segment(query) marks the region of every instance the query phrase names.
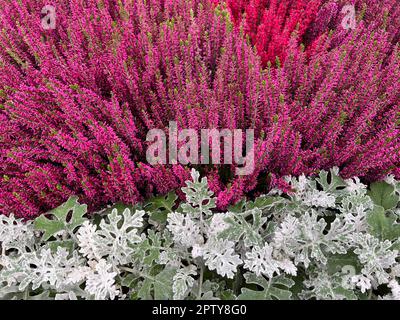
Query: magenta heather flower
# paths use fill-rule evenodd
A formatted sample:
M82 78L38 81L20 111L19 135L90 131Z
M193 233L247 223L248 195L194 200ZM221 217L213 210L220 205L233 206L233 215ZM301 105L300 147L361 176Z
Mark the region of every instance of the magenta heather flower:
M0 200L2 213L14 212L20 216L34 216L62 202L72 194L79 194L92 208L116 201L134 203L153 193L163 193L182 185L188 177L188 170L178 165L174 167L150 167L146 162L146 133L153 128L165 128L170 120L178 120L179 126L197 129L211 127L235 128L238 122L241 128L250 127L251 121L247 110L259 100L256 92L262 77L258 58L244 40L234 33L226 12L214 10L209 1L152 1L127 2L111 1L89 1L84 5L79 1L55 1L57 27L53 30L42 30L39 12L45 3L36 1L12 1L5 4L0 17L2 32L0 40L1 72L0 78L1 106L0 130L2 134L0 174Z
M392 18L372 23L366 14L353 31L329 33L330 21L315 15L320 27L312 25L301 35L295 33L277 46L287 46L283 66L262 68L262 62L239 28L235 28L228 11L208 0L86 1L53 1L56 12L56 28L47 30L42 28L40 13L46 2L34 0L8 1L0 11L0 140L0 212L6 214L13 212L18 216L33 217L64 202L70 195L76 194L93 209L115 202L135 203L152 194L164 193L182 186L189 176L189 166L176 165L152 166L146 162L146 133L153 128L167 128L170 121L176 121L179 127L199 130L204 128L255 129L255 169L252 175L235 177L233 165L199 167L209 177L211 189L216 193L219 208L225 208L245 195L268 191L269 186L285 186L280 178L285 175L311 174L338 165L345 177L356 175L369 180L378 179L391 171L399 178L399 93L400 61L397 30L385 22L398 23ZM305 52L299 44L299 37L306 39L309 34L313 49Z

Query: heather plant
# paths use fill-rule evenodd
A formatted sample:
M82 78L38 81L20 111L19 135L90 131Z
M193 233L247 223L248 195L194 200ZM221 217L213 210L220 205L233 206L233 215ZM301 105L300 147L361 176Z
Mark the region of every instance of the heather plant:
M0 216L1 253L0 258L0 298L7 299L206 299L236 300L303 299L335 300L340 299L399 299L400 257L400 183L391 176L368 187L357 178L343 180L338 174L338 168L322 171L317 178L284 177L294 191L286 194L276 189L251 201L242 201L225 212L215 212L215 197L208 187L207 179L194 170L182 191L186 196L186 201L178 204L176 194L172 193L165 197L156 197L144 203L129 207L117 205L103 209L94 219L86 216L87 208L73 197L63 205L32 221L25 222L12 216Z
M312 149L318 145L320 153L319 160L323 162L315 166L325 167L324 162L350 164L341 172L348 177L357 174L370 179L378 179L390 171L399 174L399 90L392 87L398 87L399 65L399 44L392 48L387 38L387 33L374 32L361 24L350 38L334 50L324 49L323 54L313 56L308 64L302 63L306 58L303 51L298 49L291 51L282 71L276 71L287 77L289 95L288 102L293 125L306 142L307 149ZM383 144L378 147L377 140ZM309 92L314 92L311 98ZM307 127L306 132L302 130ZM374 148L376 152L371 152Z
M278 58L278 63L284 62L292 34L296 32L298 44L303 44L307 49L309 55L316 53L328 36L334 39L330 43L331 47L338 46L361 21L374 29L383 29L387 30L390 40L394 44L398 42L400 37L400 7L396 0L377 1L373 0L318 0L306 1L298 0L294 1L288 0L283 1L271 0L230 0L224 1L212 0L217 4L225 4L229 9L232 19L237 27L242 27L262 59L264 67L270 63L275 64Z
M235 128L241 123L240 128L250 127L252 122L249 112L259 99L256 93L261 76L258 59L244 40L234 34L226 12L214 10L208 1L157 1L125 2L89 1L84 5L79 1L55 2L57 28L43 31L39 14L44 3L40 1L7 1L1 13L2 34L0 39L1 69L0 83L1 91L1 179L0 210L4 213L12 211L19 216L33 216L52 208L73 194L78 194L92 208L99 205L119 201L132 204L153 193L165 193L183 184L189 173L183 166L165 167L152 167L145 162L146 133L153 128L165 128L170 120L177 121L180 127L195 129L213 127Z
M275 0L243 0L239 1L231 0L225 1L214 1L217 3L225 3L229 9L233 20L237 27L242 27L252 43L255 47L262 60L264 67L269 62L275 63L277 57L284 62L287 47L293 32L297 31L300 38L302 38L316 18L318 10L322 4L322 0L298 0L294 1L288 0L281 1Z
M214 192L218 209L225 209L246 195L254 197L273 188L290 191L290 186L282 177L289 175L317 175L320 170L338 166L344 179L356 176L368 182L382 178L391 173L399 179L399 51L394 24L378 28L367 20L358 22L357 27L340 40L322 27L325 36L318 41L318 49L308 53L299 43L299 34L278 42L286 56L285 63L263 67L261 59L223 5L217 6L206 0L98 1L53 1L56 15L55 28L43 28L40 12L47 3L43 1L6 1L0 14L0 133L0 213L19 217L32 218L61 204L74 194L88 206L90 212L112 203L135 204L154 194L165 194L182 186L189 177L191 165L150 165L146 160L146 134L152 129L166 129L170 121L177 121L178 129L189 128L199 131L204 128L255 129L255 170L250 176L236 177L234 166L195 166L208 180L210 189ZM285 10L286 14L293 16L291 25L296 25L303 13ZM386 17L376 11L376 21L395 21L391 14ZM178 192L179 198L184 199L184 193Z

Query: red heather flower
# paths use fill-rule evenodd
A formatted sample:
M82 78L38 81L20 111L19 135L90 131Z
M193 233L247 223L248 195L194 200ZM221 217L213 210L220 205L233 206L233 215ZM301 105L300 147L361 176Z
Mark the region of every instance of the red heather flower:
M242 0L238 1L234 0L229 0L225 2L231 13L232 19L236 26L243 27L245 32L249 37L252 43L256 47L258 54L261 56L264 67L269 62L275 63L276 57L284 61L288 44L292 34L296 29L301 39L314 20L322 1L323 0ZM213 3L224 3L225 1L216 1Z
M232 19L237 27L243 27L245 32L250 38L251 42L256 48L258 53L261 57L265 68L270 61L274 65L278 57L281 63L285 60L289 42L293 32L297 33L299 42L304 43L310 55L314 51L316 46L328 36L329 32L334 31L335 41L331 41L331 45L339 45L349 33L340 26L346 15L342 10L347 5L354 5L358 22L363 20L366 25L372 24L376 27L386 27L393 43L398 42L400 35L400 7L397 0L378 1L374 0L256 0L212 0L216 4L227 5L230 11Z

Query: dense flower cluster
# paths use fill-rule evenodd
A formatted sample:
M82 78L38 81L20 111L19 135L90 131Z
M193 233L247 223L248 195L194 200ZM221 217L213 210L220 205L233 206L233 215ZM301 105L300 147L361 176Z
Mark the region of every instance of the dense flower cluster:
M259 1L246 8L248 16L261 14L268 7L260 33L247 23L245 30L258 48L268 48L259 57L240 29L235 27L243 9L229 11L209 0L87 1L52 1L57 13L56 30L43 30L39 14L47 1L23 0L4 3L0 15L0 213L13 213L20 217L33 217L57 206L75 194L92 209L114 202L135 203L152 194L165 193L181 186L189 176L189 168L180 165L151 167L146 161L146 134L151 128L167 128L169 121L177 121L180 128L240 128L254 128L256 136L256 166L252 176L235 177L231 166L209 166L200 168L207 175L219 208L223 209L249 192L264 192L271 186L288 187L282 176L318 173L320 169L338 166L345 178L356 176L372 181L391 173L400 178L399 132L400 58L398 42L399 24L387 0L383 6L363 1L367 8L365 19L360 15L356 30L330 34L330 11L318 1L280 1ZM281 65L262 67L262 63L277 55L286 57ZM306 39L315 49L305 51L298 38Z
M261 57L264 67L269 63L275 63L277 58L281 62L285 61L287 51L292 35L296 33L298 41L305 45L310 55L315 53L328 36L336 39L330 43L331 47L339 45L349 34L348 28L343 28L343 23L348 25L349 10L345 8L354 7L354 24L351 29L357 28L357 23L362 22L375 28L383 28L387 30L392 43L398 42L400 35L399 27L400 23L400 7L396 0L377 1L373 0L293 0L212 0L217 4L222 4L226 2L236 27L242 27L256 48L258 53Z
M277 57L284 61L288 44L295 29L298 33L299 37L303 37L310 26L315 20L318 10L322 4L322 0L298 0L294 1L290 0L285 0L281 1L275 0L229 0L225 2L229 8L233 20L236 26L242 27L256 48L265 66L270 62L274 63ZM224 3L224 1L214 1L217 2Z
M384 181L372 184L369 189L356 178L344 180L338 176L338 169L334 167L330 172L322 171L316 179L285 177L286 182L296 191L286 195L277 189L248 202L244 200L226 212L211 214L215 207L215 200L205 178L200 179L199 174L193 169L192 178L182 190L188 200L177 206L175 193L151 199L146 203L131 207L117 206L106 208L93 219L86 219L87 208L72 198L63 205L38 218L33 222L25 222L12 216L0 216L0 298L13 299L222 299L321 299L325 300L338 299L399 299L400 277L400 183L390 176Z

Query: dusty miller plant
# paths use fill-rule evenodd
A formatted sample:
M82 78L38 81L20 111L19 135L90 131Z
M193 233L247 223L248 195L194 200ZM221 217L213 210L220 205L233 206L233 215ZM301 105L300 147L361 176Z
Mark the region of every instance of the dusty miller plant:
M287 181L293 191L287 194L275 190L252 201L243 200L225 212L216 212L214 199L205 177L201 179L198 171L192 170L192 178L182 190L187 200L179 204L174 193L157 197L137 206L114 205L88 217L86 205L79 204L77 197L72 197L66 203L31 222L25 222L12 216L0 216L0 297L4 299L400 299L400 242L399 205L400 183L390 176L384 181L372 184L369 188L356 178L344 181L335 167L330 172L322 171L316 178L288 177Z

